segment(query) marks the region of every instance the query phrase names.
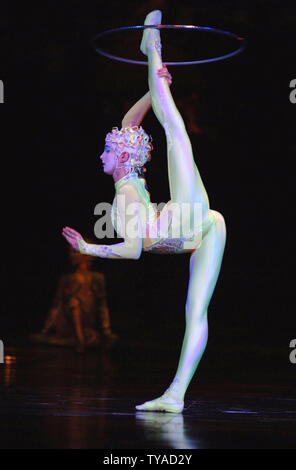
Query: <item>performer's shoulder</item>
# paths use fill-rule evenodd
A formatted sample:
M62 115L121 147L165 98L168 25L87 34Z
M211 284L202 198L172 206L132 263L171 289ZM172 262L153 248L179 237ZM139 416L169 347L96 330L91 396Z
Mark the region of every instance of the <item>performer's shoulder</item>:
M130 196L135 198L139 197L139 188L135 185L128 183L126 184L120 188L117 194L117 195L121 195Z

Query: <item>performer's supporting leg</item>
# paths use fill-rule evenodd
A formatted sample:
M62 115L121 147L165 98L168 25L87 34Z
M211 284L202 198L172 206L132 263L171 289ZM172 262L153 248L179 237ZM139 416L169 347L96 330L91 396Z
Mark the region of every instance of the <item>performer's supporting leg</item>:
M203 354L207 342L208 332L207 311L218 277L220 269L225 245L226 235L225 223L222 215L215 211L216 222L212 225L204 239L200 248L192 252L190 260L190 275L188 293L186 305L186 326L180 359L175 377L171 385L163 395L156 399L137 406L137 410L152 411L159 411L180 412L183 410L185 393Z
M173 383L178 391L178 397L182 400L203 354L207 342L208 332L207 311L219 274L223 256L226 238L226 231L224 219L222 215L215 211L215 216L216 222L211 227L209 231L203 240L201 247L193 251L190 258L190 274L188 291L186 305L186 326L182 349L177 371Z

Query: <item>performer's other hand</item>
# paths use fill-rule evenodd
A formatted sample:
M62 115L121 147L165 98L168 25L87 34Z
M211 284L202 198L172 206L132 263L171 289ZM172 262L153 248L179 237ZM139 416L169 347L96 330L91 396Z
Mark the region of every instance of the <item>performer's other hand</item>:
M167 78L169 86L172 84L172 77L167 68L164 64L161 69L158 70L158 76Z
M78 251L79 251L78 240L81 239L83 240L83 238L80 233L69 227L64 227L62 233L62 234L73 248Z

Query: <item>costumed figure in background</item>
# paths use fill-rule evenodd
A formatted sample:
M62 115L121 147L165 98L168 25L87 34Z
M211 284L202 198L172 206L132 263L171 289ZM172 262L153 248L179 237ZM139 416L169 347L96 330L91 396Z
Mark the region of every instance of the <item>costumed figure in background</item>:
M124 238L124 242L110 245L99 245L86 243L80 233L68 227L63 228L63 235L73 248L85 254L111 259L138 259L142 251L157 254L167 253L172 254L191 253L189 270L190 275L186 306L186 329L177 370L171 384L162 396L137 406L138 410L152 411L181 412L184 406L184 395L202 356L207 342L208 333L207 310L219 275L226 238L225 222L221 213L210 209L208 197L193 156L191 144L182 118L173 100L169 86L171 79L170 75L162 63L160 35L159 30L154 28L145 28L140 49L148 58L148 74L149 92L134 105L123 118L121 130L114 128L106 137L106 144L101 159L105 173L113 177L115 184L115 197L112 208L113 220L117 232ZM171 200L158 212L152 203L140 170L149 159L152 146L148 136L140 126L143 118L151 105L155 114L166 133L169 186ZM161 12L157 9L146 16L145 25L157 25L161 23ZM196 224L195 215L196 206L201 210L200 223ZM190 210L179 211L183 206ZM133 211L127 209L133 207Z
M64 346L76 346L77 352L83 352L85 347L95 347L101 344L112 343L117 339L116 335L112 333L110 325L110 318L106 295L105 280L104 274L100 272L91 271L90 267L94 258L90 256L84 256L69 246L69 255L71 263L74 269L73 273L65 274L60 277L53 301L43 328L41 332L30 336L32 342Z

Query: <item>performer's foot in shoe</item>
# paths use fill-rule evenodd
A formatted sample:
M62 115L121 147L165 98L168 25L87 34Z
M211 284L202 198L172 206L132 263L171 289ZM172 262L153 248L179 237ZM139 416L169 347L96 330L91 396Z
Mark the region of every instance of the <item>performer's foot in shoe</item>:
M177 396L176 391L176 387L178 387L178 382L174 381L172 384L161 397L155 399L136 406L136 409L142 411L159 411L175 413L182 413L184 406L184 401Z
M144 55L147 55L147 46L149 45L149 41L151 37L151 32L153 31L158 33L158 39L160 39L160 35L158 29L147 28L143 30L143 35L140 47L140 49ZM162 12L159 10L154 10L147 15L145 19L144 25L157 25L161 24L162 16Z

